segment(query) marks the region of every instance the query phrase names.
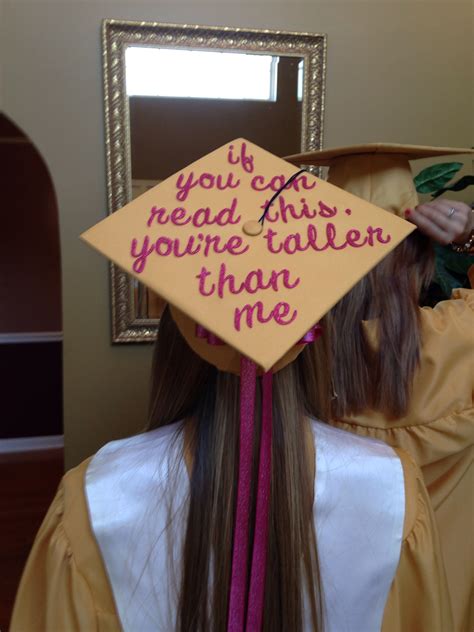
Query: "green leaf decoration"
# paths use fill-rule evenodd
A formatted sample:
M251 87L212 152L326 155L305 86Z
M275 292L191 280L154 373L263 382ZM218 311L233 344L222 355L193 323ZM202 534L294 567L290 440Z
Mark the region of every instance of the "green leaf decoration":
M457 253L452 250L450 246L443 246L436 244L435 249L437 262L442 263L449 272L459 275L462 281L467 281L467 274L471 265L474 265L474 255L467 253Z
M447 191L459 191L464 189L471 185L474 185L474 176L470 175L466 175L461 178L450 186L442 188L431 194L433 199L441 195Z
M457 172L462 168L463 163L459 162L452 162L450 163L442 163L433 165L422 170L414 179L414 181L417 192L422 193L429 193L436 192L452 179Z
M442 264L444 263L437 258L436 263L435 282L439 285L442 290L444 300L445 299L449 299L451 295L453 289L460 287L463 285L456 276L449 272L447 268Z
M435 245L435 251L436 255L435 264L436 265L434 282L440 287L442 296L438 297L441 300L450 298L453 289L461 287L469 287L469 282L467 276L467 271L474 262L474 256L454 253L449 246Z

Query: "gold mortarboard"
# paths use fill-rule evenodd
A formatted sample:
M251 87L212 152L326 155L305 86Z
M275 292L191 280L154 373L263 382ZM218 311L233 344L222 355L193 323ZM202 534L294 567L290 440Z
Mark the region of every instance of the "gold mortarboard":
M264 219L259 222L269 202L295 173L295 166L243 139L237 139L191 164L108 217L82 235L83 239L150 288L171 304L178 325L193 349L222 369L237 372L240 353L248 357L266 372L276 365L297 343L312 326L361 278L413 230L413 226L306 172L285 187L273 202ZM194 331L196 322L232 348L211 348Z
M327 181L355 195L402 217L406 208L414 208L419 202L409 161L429 157L474 153L473 149L381 143L372 143L334 148L292 155L285 159L297 165L329 166L329 172Z
M240 373L241 385L239 447L239 464L228 621L228 632L242 632L247 615L247 630L262 628L271 473L272 373L292 360L310 339L315 324L361 278L415 228L411 224L308 173L295 172L294 166L243 139L237 139L189 165L82 234L83 239L169 302L178 327L190 346L203 358L224 370ZM262 380L262 419L254 537L250 577L248 584L249 519L257 364L264 372Z

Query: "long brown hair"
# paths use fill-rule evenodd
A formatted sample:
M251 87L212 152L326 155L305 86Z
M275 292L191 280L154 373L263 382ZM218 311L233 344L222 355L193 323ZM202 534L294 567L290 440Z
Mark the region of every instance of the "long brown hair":
M169 313L166 309L160 322L160 330L154 354L149 422L150 429L186 419L185 432L192 457L188 518L182 558L182 577L176 628L181 632L222 632L226 630L231 570L232 542L236 495L236 471L238 454L239 402L239 377L219 371L195 354L181 336ZM273 391L273 435L271 504L265 596L264 632L300 632L303 627L303 595L307 594L314 630L321 632L321 596L313 515L314 475L314 455L309 416L316 415L315 401L319 408L324 407L324 392L329 393L329 387L314 381L316 373L314 356L306 348L295 361L274 376ZM254 445L254 481L260 429L257 429ZM257 392L257 414L261 395Z
M325 343L312 346L318 374L329 374L332 383L333 395L330 418L339 419L363 413L371 409L381 412L388 418L400 418L407 414L414 374L419 364L422 335L420 324L420 296L431 280L434 272L434 252L430 240L416 230L355 286L323 319L323 335ZM319 398L325 404L326 396L316 394L314 405L317 409Z

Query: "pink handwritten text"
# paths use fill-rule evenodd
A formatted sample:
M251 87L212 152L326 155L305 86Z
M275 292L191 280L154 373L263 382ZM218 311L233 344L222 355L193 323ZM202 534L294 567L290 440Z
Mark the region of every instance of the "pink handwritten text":
M162 236L155 240L157 241L151 242L149 236L145 236L140 244L137 238L132 238L130 254L134 260L132 268L138 275L144 271L148 257L154 253L162 257L173 256L179 258L189 255L192 256L201 254L205 257L215 254L243 255L249 250L249 245L244 245L243 239L238 235L233 235L225 239L218 235L214 235L198 233L199 234L190 236L182 242L179 238L171 238Z
M149 217L147 221L147 226L150 227L154 224L163 225L170 223L176 226L183 226L191 223L194 227L199 228L210 225L217 224L218 226L235 225L239 223L241 219L241 215L236 215L237 205L237 198L233 198L230 205L214 213L211 211L210 207L202 207L193 212L189 212L185 207L177 207L170 211L163 207L152 207Z
M195 176L192 170L186 177L184 173L180 173L176 182L176 187L178 190L176 197L179 201L184 202L188 197L190 191L196 187L208 190L216 188L220 190L225 190L229 188L234 189L240 186L240 179L236 178L233 173L230 173L225 176L221 174L216 175L209 173L203 173L199 176Z
M257 175L253 177L250 184L252 189L260 192L270 190L275 192L281 190L284 186L284 189L292 189L299 193L301 189L306 190L311 190L315 188L317 183L315 178L311 176L309 181L307 176L304 174L285 185L285 184L289 178L283 175L276 175L266 181L264 175Z
M391 241L391 235L384 236L382 228L369 226L368 225L365 236L357 229L349 229L342 237L338 236L337 229L333 223L328 222L325 227L325 231L318 232L318 228L313 224L309 224L306 228L306 234L296 233L292 233L281 239L278 238L278 232L269 227L263 236L267 243L267 248L270 253L274 254L278 254L283 251L287 254L291 255L297 252L304 252L310 248L318 252L324 251L328 249L337 250L343 250L348 247L356 248L360 248L366 245L372 247L377 243L386 244Z
M222 263L216 276L215 282L213 282L213 274L203 266L200 272L196 277L199 281L199 291L202 296L211 296L216 293L221 298L225 297L226 292L236 295L243 293L254 294L262 290L272 289L275 292L279 292L281 288L292 289L299 285L300 281L299 276L292 280L290 271L286 268L278 271L274 270L265 272L261 269L252 270L248 272L242 281L237 281L235 275L227 272L226 264Z
M253 155L247 153L247 146L245 142L241 142L240 155L236 157L234 155L234 146L232 145L229 146L228 155L228 162L234 165L241 164L243 169L248 173L253 173L254 169L254 159Z
M261 325L273 320L280 325L290 325L296 318L298 313L297 310L292 310L291 306L286 302L279 302L270 310L268 314L265 314L264 306L261 301L257 301L254 305L247 304L241 308L236 308L234 312L234 327L237 331L241 331L242 321L242 317L245 316L245 323L249 329L253 328L256 319Z

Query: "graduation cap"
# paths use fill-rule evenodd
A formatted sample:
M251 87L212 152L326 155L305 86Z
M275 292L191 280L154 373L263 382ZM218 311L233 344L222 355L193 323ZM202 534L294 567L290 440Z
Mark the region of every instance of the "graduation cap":
M248 357L264 371L283 366L282 358L326 312L413 229L412 225L395 217L388 217L377 208L306 172L287 184L296 171L293 165L242 139L237 139L203 157L148 191L82 234L83 239L155 292L169 303L179 327L194 350L221 369L238 373L240 354ZM208 345L205 339L195 334L191 321L200 325L226 344L231 351ZM312 165L315 154L302 155L302 163L307 155ZM263 216L269 202L277 194L276 198Z
M291 155L285 159L297 165L330 166L327 181L355 195L397 215L402 217L406 208L414 208L419 202L409 161L417 159L440 156L462 154L473 154L474 150L465 148L440 147L387 143L372 143L366 144L347 146Z
M317 324L323 315L404 238L414 229L413 225L313 175L243 139L236 139L194 162L111 215L81 235L85 241L165 299L184 338L196 353L222 370L241 374L239 473L228 623L228 631L242 632L247 611L247 629L262 629L271 465L272 374L294 359L306 343L317 338ZM262 424L256 514L249 591L247 562L255 392L258 372L262 374Z

